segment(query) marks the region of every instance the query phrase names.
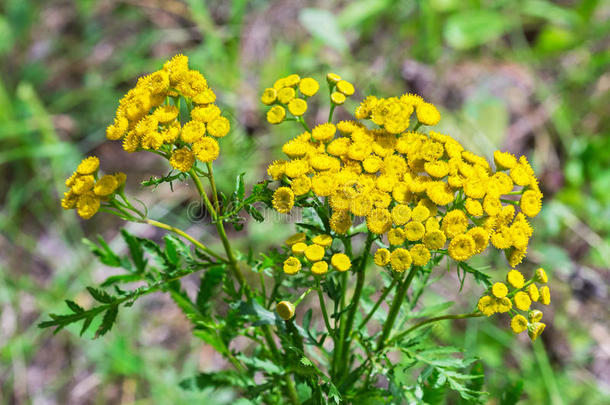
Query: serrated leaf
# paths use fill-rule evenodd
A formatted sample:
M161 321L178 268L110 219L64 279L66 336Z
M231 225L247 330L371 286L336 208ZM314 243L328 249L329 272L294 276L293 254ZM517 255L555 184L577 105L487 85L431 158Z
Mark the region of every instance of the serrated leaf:
M514 405L518 403L523 392L524 384L522 380L520 380L510 384L503 389L502 395L500 399L500 405Z
M260 371L264 372L268 374L281 374L284 370L271 361L265 359L261 359L257 357L252 357L244 355L240 353L234 356L239 360L245 364L248 367L256 371Z
M118 313L118 305L112 305L106 312L103 317L102 322L96 331L95 338L105 335L112 327L116 320Z
M123 263L118 255L113 252L101 236L98 236L97 241L98 239L99 246L90 240L83 237L83 242L90 250L95 256L97 256L101 263L113 267L122 267Z
M108 277L101 285L102 287L106 287L119 283L128 283L142 280L142 276L139 274L123 274L121 275L117 275Z
M202 313L206 313L209 307L219 285L221 285L226 274L225 266L215 266L210 268L209 268L201 278L199 290L196 300L196 305Z
M75 313L81 313L85 311L84 309L73 301L69 300L65 300L66 303L71 310Z
M101 303L108 304L109 304L115 301L116 299L115 297L100 289L97 289L93 287L87 287L87 289L91 296L97 301Z
M121 234L126 243L127 243L131 258L133 262L136 267L136 271L141 273L145 271L146 265L146 261L144 257L144 251L141 245L141 240L134 236L124 229L122 229Z
M244 206L244 208L249 215L258 222L263 222L264 220L264 216L252 205L249 204Z
M244 178L245 172L241 172L236 178L234 192L234 196L238 199L236 200L241 201L244 199L245 195L245 191Z

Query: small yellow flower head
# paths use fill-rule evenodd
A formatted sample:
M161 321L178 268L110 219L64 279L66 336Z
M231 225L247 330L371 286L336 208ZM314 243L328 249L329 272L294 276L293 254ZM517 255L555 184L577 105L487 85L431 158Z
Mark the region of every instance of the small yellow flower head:
M283 269L284 273L291 275L296 274L301 268L301 264L298 258L294 257L295 256L290 256L284 261L283 265Z
M209 134L217 138L223 137L227 135L230 130L230 124L228 119L221 116L216 118L207 124L207 130Z
M504 283L500 282L496 282L492 287L491 291L494 296L498 298L503 298L507 296L508 290L507 286Z
M315 127L312 131L312 137L317 140L325 143L330 141L333 139L336 132L336 126L331 123L324 123L326 124L321 124Z
M103 197L111 194L115 192L119 185L117 180L114 175L103 175L95 184L93 190L95 195Z
M197 121L188 121L183 127L181 133L181 137L184 142L189 143L193 143L203 138L206 132L206 127L204 123Z
M430 251L422 244L417 244L412 246L409 251L413 260L413 264L419 266L425 266L429 261L431 257Z
M355 196L350 202L350 209L351 213L357 216L366 216L370 213L373 208L373 203L369 195L363 193Z
M277 105L271 108L267 113L266 117L268 122L275 125L280 123L285 119L286 113L285 109L281 106Z
M390 258L391 254L389 250L384 248L380 248L375 252L374 259L375 264L381 267L385 266L390 262Z
M276 306L276 311L278 314L282 319L287 321L294 317L295 313L295 307L291 302L287 301L280 301Z
M326 234L322 234L314 237L312 240L313 243L319 245L323 247L327 247L331 245L333 240L331 236Z
M529 310L529 309L531 305L531 300L529 296L526 292L520 291L515 294L515 295L513 299L515 304L515 307L519 309L520 310L525 311Z
M195 156L193 152L187 147L183 147L174 151L170 159L170 163L172 167L182 172L188 172L194 164L195 160Z
M307 102L304 100L300 98L296 98L291 100L288 104L288 108L289 112L295 116L300 116L304 115L307 110Z
M408 250L402 248L398 248L391 252L390 259L390 264L393 270L401 273L408 269L412 263L412 259L411 255Z
M106 133L107 139L112 140L118 140L122 138L125 134L128 128L129 122L126 117L120 116L116 116L113 124L107 127Z
M194 153L198 160L202 162L207 163L214 161L218 157L219 153L219 146L217 141L213 138L207 136L202 138L193 144L192 149Z
M392 222L390 213L387 209L383 208L375 208L367 215L367 219L366 221L368 230L373 233L380 235L385 233L389 231L392 225Z
M85 175L83 176L75 177L73 185L71 189L75 194L82 195L90 192L93 188L95 180L94 181L94 176L90 175Z
M508 284L509 284L515 288L519 289L523 287L525 280L523 274L518 271L514 269L513 269L508 272L507 276L507 280Z
M335 91L334 93L333 91L330 97L332 103L336 105L340 105L344 104L346 100L346 96L343 93Z
M542 268L538 268L535 273L534 280L540 283L545 284L548 282L548 278L546 273L544 269Z
M302 232L300 232L291 236L287 239L285 240L285 244L290 246L295 244L299 242L304 242L306 239L306 234Z
M204 105L212 103L214 103L216 99L216 96L212 89L208 88L207 88L192 98L192 101L197 104Z
M79 196L71 191L71 190L64 193L64 197L61 201L61 205L63 209L67 210L75 208L77 203L78 197Z
M324 256L325 252L324 248L322 246L315 244L313 244L308 246L305 250L305 254L306 258L312 262L316 262L322 260Z
M91 193L87 193L79 196L76 205L78 215L85 219L89 219L96 214L100 207L100 199Z
M422 103L416 106L416 113L418 121L424 125L434 126L438 124L441 117L440 113L434 105L430 103Z
M272 202L273 207L280 213L287 213L291 210L294 205L294 194L290 188L286 187L280 187L274 192Z
M392 209L391 213L394 224L400 226L406 224L411 218L411 210L409 206L405 204L398 204Z
M489 237L489 232L485 228L477 226L472 228L468 230L466 234L474 239L475 245L475 254L478 254L484 251L488 245Z
M216 105L212 104L211 105L201 106L194 108L191 112L191 118L196 121L199 121L204 123L208 123L212 121L221 116L221 110Z
M443 248L446 242L446 237L444 233L439 230L434 230L436 231L431 231L426 233L422 239L423 243L429 249L434 250Z
M414 221L421 222L423 223L430 215L430 211L425 206L421 205L418 205L412 209L412 220Z
M308 77L301 79L299 83L299 91L305 96L310 97L314 95L318 92L319 88L319 84L315 79Z
M470 236L465 234L461 234L454 237L451 241L449 245L448 250L450 257L457 261L466 261L475 254L476 245L474 239Z
M335 189L335 179L331 174L327 174L318 174L312 178L312 188L314 192L317 196L322 196L326 197L331 195Z
M166 124L171 122L177 118L179 112L177 107L170 105L165 105L163 106L157 107L153 113L154 118L161 124Z
M305 251L307 247L307 244L303 242L298 242L291 245L291 250L293 254L297 255L301 256L300 255L304 254Z
M468 226L468 219L463 211L455 209L448 212L443 219L442 222L441 228L448 238L453 238L465 232Z
M404 229L406 238L410 241L419 241L424 237L425 233L425 229L424 225L420 222L416 221L411 221L405 225Z
M354 86L349 82L344 80L341 80L336 83L337 90L342 93L346 96L350 96L354 94L355 90Z
M340 234L345 234L350 228L352 224L351 217L348 211L335 211L332 215L330 220L330 224L331 228L335 233Z
M277 97L277 90L273 88L268 88L263 91L261 98L261 102L266 105L270 105L274 103L276 101Z
M185 75L188 70L188 57L181 54L176 54L172 59L168 61L164 64L163 68L169 75L170 83L174 86L183 79Z
M541 204L542 195L539 191L527 190L522 195L520 201L520 206L523 213L529 217L535 217L540 212L542 203Z
M291 184L291 188L296 196L298 196L306 194L310 191L311 187L311 180L309 177L305 176L300 176L293 180Z
M494 152L494 159L496 166L499 170L509 170L513 168L517 164L517 160L514 155L508 152L502 152L498 150Z
M387 234L388 241L390 245L394 246L401 245L404 243L406 237L403 230L400 228L394 228L390 230L389 230Z
M540 289L540 302L545 305L549 305L551 301L550 290L548 286L542 286Z
M535 323L533 322L538 322L542 319L543 315L542 311L538 310L533 310L529 312L529 318L530 322Z
M280 89L277 93L277 98L279 102L283 104L287 104L293 99L296 97L296 92L293 88L289 87L287 87Z
M81 175L87 175L95 173L99 167L99 159L93 155L82 160L77 167L76 172Z
M493 315L496 311L496 303L494 298L490 296L486 295L480 298L478 302L477 307L483 314L489 317L489 316Z
M286 165L286 161L282 160L277 160L268 165L267 170L267 174L274 180L279 180L284 176L285 172Z
M528 325L528 321L527 320L524 316L520 315L516 315L511 319L510 326L511 328L514 333L518 334L523 332L527 329Z
M527 289L527 291L530 297L533 302L537 302L538 301L540 297L540 293L538 287L534 284L530 284Z
M546 326L544 323L538 322L533 322L535 323L531 323L528 327L528 334L531 340L534 341L541 335L544 330Z
M342 253L335 253L331 258L331 264L332 264L334 268L341 272L342 272L346 271L350 269L352 264L350 258L346 255Z
M328 271L328 263L324 261L320 261L313 263L311 267L311 272L316 275L322 275L327 273Z
M512 308L512 304L511 300L507 297L502 297L504 298L497 298L495 299L496 303L496 311L500 313L505 313L511 310Z
M334 85L336 85L340 80L341 82L341 78L339 75L332 73L328 73L326 77L329 84Z
M426 232L431 232L440 230L440 223L438 218L434 217L430 217L426 220L425 224Z

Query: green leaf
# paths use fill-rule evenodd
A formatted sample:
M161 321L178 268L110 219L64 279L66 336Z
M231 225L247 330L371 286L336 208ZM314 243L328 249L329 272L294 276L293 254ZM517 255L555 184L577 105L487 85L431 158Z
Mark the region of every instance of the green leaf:
M93 254L99 258L100 262L106 265L114 267L123 267L123 262L118 255L113 252L101 236L98 236L97 241L98 239L99 246L94 243L88 239L83 238L83 242L90 250Z
M470 10L465 10L451 15L446 22L444 32L444 38L449 45L459 50L467 50L485 44L498 38L506 32L511 24L507 17L498 12L484 9L474 9Z
M524 384L522 380L509 384L508 387L505 387L502 393L500 400L500 405L514 405L518 403L523 392Z
M471 273L474 277L476 282L484 286L485 288L489 288L491 285L491 276L471 266L465 262L458 262L458 268L464 270L465 273ZM463 278L462 283L463 285ZM460 289L461 291L461 286Z
M113 284L128 283L142 280L142 276L139 274L125 274L121 275L117 275L108 277L101 285L103 287L107 287L113 285Z
M335 17L330 11L316 8L303 8L299 15L299 20L305 29L314 37L318 39L327 45L341 52L347 50L348 45L340 29Z
M71 310L75 313L80 313L85 312L84 308L83 308L77 304L73 301L69 300L65 300L66 303Z
M221 285L226 274L225 266L215 266L210 268L209 268L201 278L200 286L196 301L197 306L202 313L206 313L207 312L216 293L217 288Z
M263 222L264 220L264 216L252 205L249 204L244 206L244 208L249 215L258 222Z
M87 287L87 289L91 296L97 301L101 303L108 304L113 303L116 299L117 298L100 289L97 289L93 287Z
M105 335L112 327L116 320L118 313L118 305L112 305L106 312L103 318L102 322L98 328L95 334L95 338Z
M254 381L247 378L242 374L232 370L224 370L213 373L200 373L195 376L182 380L179 384L181 388L192 391L193 390L203 390L209 388L221 388L226 387L230 388L241 387L245 388L251 385L254 385Z
M260 371L264 372L268 374L281 374L284 370L270 360L262 359L255 357L247 356L241 353L234 356L239 360L248 367L256 371Z
M122 229L121 233L124 239L128 246L132 260L138 272L142 273L145 269L147 261L144 258L144 251L141 245L141 240L132 235L124 229Z
M245 196L245 192L244 179L245 172L242 172L236 177L235 186L233 194L237 199L238 201L242 201L243 200Z

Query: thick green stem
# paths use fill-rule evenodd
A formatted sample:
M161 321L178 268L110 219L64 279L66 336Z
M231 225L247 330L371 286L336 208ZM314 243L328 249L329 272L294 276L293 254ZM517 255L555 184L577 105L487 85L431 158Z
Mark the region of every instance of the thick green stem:
M214 209L206 194L202 184L199 178L195 172L191 170L189 174L195 183L199 193L204 200L205 205L209 211L216 226L218 234L221 240L231 268L234 275L238 281L241 290L248 300L253 298L235 257L225 231L223 222L218 220L218 214ZM281 357L271 333L270 325L262 325L261 328L270 351L278 363L281 361ZM298 405L299 403L295 387L290 374L285 374L283 378L286 385L286 393L293 405ZM210 166L210 181L213 182L212 177L212 172ZM217 196L215 192L214 197L217 202Z
M381 335L378 340L377 345L377 351L382 350L386 343L386 341L393 327L395 321L406 296L409 287L418 269L419 268L413 265L406 278L399 287L397 291L389 311L388 317L383 327Z
M317 291L317 292L323 317L325 324L330 336L334 338L335 333L330 324L329 317L328 319L328 314L322 290L318 280Z
M343 335L340 335L340 339L343 341L342 348L340 355L341 364L344 366L342 372L347 372L349 369L348 358L349 360L349 350L351 342L350 336L356 314L359 308L359 304L360 298L364 284L366 265L368 261L370 250L375 236L369 232L367 238L364 249L360 257L358 269L356 270L357 276L356 288L352 297L351 302L352 307L349 310Z

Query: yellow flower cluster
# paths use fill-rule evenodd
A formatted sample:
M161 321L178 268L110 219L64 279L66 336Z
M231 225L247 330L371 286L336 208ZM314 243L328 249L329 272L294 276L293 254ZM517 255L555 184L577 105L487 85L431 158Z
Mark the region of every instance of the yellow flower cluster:
M126 178L125 174L120 172L112 175L107 174L100 177L98 174L99 166L99 159L93 155L82 160L73 174L66 180L65 185L70 189L64 195L60 205L66 210L75 208L80 216L85 219L89 219L98 212L102 201L106 201L112 198L113 194L123 186Z
M278 212L287 213L294 207L296 197L302 196L325 199L330 208L330 226L335 234L345 234L359 218L365 220L369 231L386 237L390 255L381 254L395 271L403 271L413 264L421 266L428 262L433 252L446 251L455 261L464 261L484 251L490 245L503 250L512 268L523 260L533 230L527 219L540 212L542 195L532 168L525 157L517 158L510 153L498 151L494 152L495 170L486 159L467 150L453 137L421 128L439 123L440 114L436 107L413 93L385 99L369 95L357 107L354 120L320 124L285 143L281 149L289 158L275 161L268 166L267 175L282 183L273 196L273 205ZM276 82L275 89L300 85L298 75L291 75ZM333 88L353 94L353 86L340 86L343 81L337 80ZM262 101L276 102L272 96Z
M140 150L150 150L159 151L169 157L171 166L183 172L189 171L197 159L203 162L213 162L219 155L219 146L216 138L224 137L230 130L229 120L221 115L221 111L214 103L216 96L208 86L205 77L198 71L189 69L187 57L180 54L165 63L162 69L139 79L135 87L128 92L120 101L113 124L108 127L106 133L108 140L122 140L123 148L130 153ZM185 101L189 115L188 119L181 116L181 100Z
M531 339L536 340L547 326L541 322L543 314L540 310L530 308L534 302L539 302L544 305L549 305L551 300L549 287L545 285L539 287L536 283L545 284L549 281L544 269L538 268L531 279L526 281L522 273L514 269L509 271L506 278L506 283L498 282L491 287L487 294L479 298L478 308L484 315L489 316L498 313L512 312L513 316L510 323L512 331L518 334L527 330Z
M301 78L296 73L291 75L278 79L273 86L264 90L261 96L261 102L266 105L272 106L268 111L266 116L269 123L274 124L279 124L285 120L287 115L286 110L296 118L302 117L306 113L308 106L306 100L317 93L320 87L318 81L310 77ZM347 97L353 94L355 90L352 84L344 80L339 76L331 73L327 75L327 79L331 92L331 102L335 105L340 105L344 103Z
M323 234L317 235L311 239L310 243L307 243L307 237L305 233L296 233L285 242L292 254L283 262L283 271L287 274L292 275L298 273L303 267L303 265L309 265L311 273L315 275L323 275L327 273L329 269L329 262L332 267L338 271L343 272L349 270L352 264L350 259L345 253L334 253L326 251L332 246L333 238L329 235Z

